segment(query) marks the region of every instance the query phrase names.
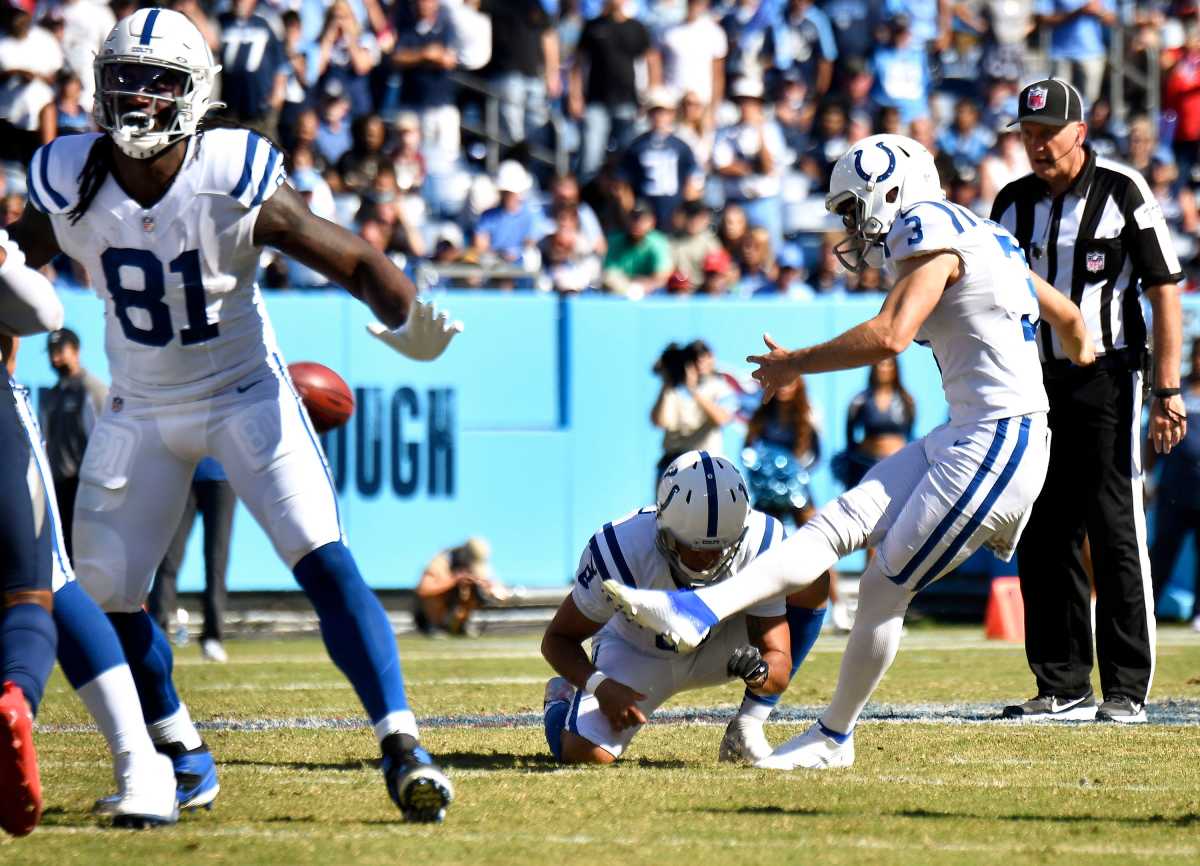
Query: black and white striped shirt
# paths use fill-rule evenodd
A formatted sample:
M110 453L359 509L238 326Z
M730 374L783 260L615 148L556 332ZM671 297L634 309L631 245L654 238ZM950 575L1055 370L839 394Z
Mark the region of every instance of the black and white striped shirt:
M1147 330L1139 299L1146 287L1181 281L1183 276L1162 211L1141 174L1128 166L1096 156L1089 146L1085 166L1066 193L1053 198L1046 183L1031 173L1003 187L992 206L992 219L1004 225L1018 240L1033 270L1079 306L1099 356L1126 348L1141 352L1146 346ZM1039 346L1043 362L1067 357L1049 326L1040 329Z

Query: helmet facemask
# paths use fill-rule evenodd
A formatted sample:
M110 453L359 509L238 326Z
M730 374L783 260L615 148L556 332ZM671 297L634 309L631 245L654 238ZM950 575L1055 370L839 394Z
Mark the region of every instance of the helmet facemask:
M732 565L747 534L747 527L743 526L741 532L734 541L723 548L713 547L692 548L682 544L668 529L660 528L656 535L656 546L666 559L670 568L672 578L681 589L696 589L717 583L730 575ZM689 552L714 551L720 550L720 554L710 566L699 569L688 566L683 559Z
M199 93L199 89L211 90L211 81L204 81L188 67L157 60L150 62L118 56L98 58L96 64L97 92L95 114L96 125L108 133L124 154L136 159L150 159L175 142L193 134L200 119L195 114L193 106L208 106L207 93Z
M827 202L827 210L841 218L847 234L834 248L834 252L840 263L849 271L859 273L868 268L882 268L884 263L884 241L895 219L900 193L900 186L893 186L882 198L882 202L893 207L875 208L874 204L880 201L880 196L873 195L874 181L867 184L868 198L862 198L852 190L845 190L829 198ZM881 215L876 210L884 211Z

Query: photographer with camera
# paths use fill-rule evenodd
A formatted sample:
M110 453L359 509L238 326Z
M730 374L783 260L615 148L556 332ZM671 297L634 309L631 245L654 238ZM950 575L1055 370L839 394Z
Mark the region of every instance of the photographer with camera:
M715 455L723 454L722 428L733 419L733 391L716 370L716 362L710 347L700 339L685 345L669 343L652 369L662 380L659 394L650 414L651 423L663 430L663 453L656 467L656 474L660 475L675 458L689 450L703 450Z

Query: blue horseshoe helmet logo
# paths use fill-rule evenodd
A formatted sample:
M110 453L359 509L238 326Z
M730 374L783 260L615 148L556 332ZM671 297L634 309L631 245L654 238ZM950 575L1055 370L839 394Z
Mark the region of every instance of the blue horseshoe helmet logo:
M882 142L876 142L877 147L887 154L889 162L887 169L874 180L877 182L885 181L890 177L895 169L897 162L894 152ZM862 149L855 152L854 163L854 167L858 175L865 181L871 181L871 177L864 171L861 165Z

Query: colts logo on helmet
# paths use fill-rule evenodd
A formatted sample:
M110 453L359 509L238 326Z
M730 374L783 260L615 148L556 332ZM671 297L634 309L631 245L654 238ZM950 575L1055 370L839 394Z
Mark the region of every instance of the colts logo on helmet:
M882 142L876 142L876 146L887 154L889 162L887 169L875 178L875 182L885 181L890 177L895 169L897 162L894 152ZM861 160L864 151L860 150L855 153L854 162L854 167L858 175L865 181L870 181L873 179L862 169Z
M1031 88L1027 96L1027 107L1031 110L1037 111L1045 107L1048 93L1047 89L1042 87Z

